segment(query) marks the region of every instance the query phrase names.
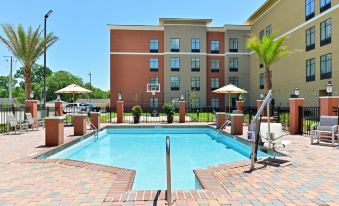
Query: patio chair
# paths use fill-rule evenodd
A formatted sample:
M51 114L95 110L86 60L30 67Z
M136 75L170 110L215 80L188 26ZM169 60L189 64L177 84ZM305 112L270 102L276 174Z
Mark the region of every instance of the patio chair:
M29 126L27 127L31 127L32 131L34 130L35 119L33 118L31 113L25 113L26 118L25 121L25 123ZM38 131L38 127L36 127L37 129Z
M9 114L8 116L7 114L7 133L8 135L11 129L14 129L16 135L17 129L19 129L19 134L21 134L22 129L25 128L27 133L28 131L28 124L26 123L22 123L18 122L13 114Z
M311 144L314 144L314 139L316 139L318 144L319 142L320 144L320 138L323 137L330 137L332 141L332 144L334 147L335 143L336 134L338 134L338 117L336 116L321 116L320 118L320 122L321 123L312 125L311 130ZM338 146L339 144L339 139L338 141Z

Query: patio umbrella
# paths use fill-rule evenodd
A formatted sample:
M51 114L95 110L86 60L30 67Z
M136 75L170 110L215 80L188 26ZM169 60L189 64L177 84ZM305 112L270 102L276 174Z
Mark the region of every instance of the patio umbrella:
M77 94L89 93L93 92L89 90L79 86L75 84L70 84L72 85L69 85L62 89L56 91L55 93L62 94L73 94L73 104L75 100L74 98L74 95ZM75 108L73 105L74 111L75 114Z
M243 94L248 92L232 84L229 84L225 86L220 88L213 91L213 93L224 94L228 94L229 96L229 113L230 111L230 95L233 94Z

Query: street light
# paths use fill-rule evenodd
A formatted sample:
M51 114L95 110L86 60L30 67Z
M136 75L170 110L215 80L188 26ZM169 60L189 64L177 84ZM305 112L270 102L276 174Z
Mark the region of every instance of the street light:
M31 101L34 97L34 93L32 92L30 92L30 95L29 95L31 99Z
M43 106L47 105L46 104L46 45L44 48L44 91L43 89L44 93L44 97ZM44 19L44 40L46 39L47 31L47 19L53 12L54 11L50 10L45 14Z
M294 95L295 93L296 98L298 98L300 93L300 89L299 88L295 88L294 91Z
M333 85L331 81L330 80L326 86L326 91L328 94L328 96L332 96L333 89Z
M118 101L121 101L122 100L122 96L121 92L118 92Z
M182 94L180 98L181 101L184 101L184 94Z
M260 95L260 99L263 100L264 98L264 94L262 92Z

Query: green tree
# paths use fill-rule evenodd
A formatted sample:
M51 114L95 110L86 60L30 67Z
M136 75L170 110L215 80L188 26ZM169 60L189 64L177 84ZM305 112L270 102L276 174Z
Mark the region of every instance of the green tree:
M92 93L88 94L84 94L83 93L82 98L89 98L91 96L92 99L106 99L110 97L110 93L109 91L105 91L99 88L97 88L93 86L92 86L88 83L87 82L84 86L84 88L85 88L92 91Z
M189 98L189 104L191 108L191 110L192 108L194 113L195 111L195 109L197 106L198 101L197 103L198 98L197 94L195 90L194 90L190 93Z
M0 96L1 98L5 98L9 97L9 77L7 76L0 76ZM17 80L13 78L12 79L12 91L13 89L17 83Z
M44 69L43 65L35 64L32 67L32 74L31 78L32 90L35 99L42 99L43 85L44 73ZM24 79L24 69L22 66L19 70L18 69L14 75L14 78L23 79ZM47 78L52 75L52 70L47 67L46 68L46 78ZM24 89L25 87L25 83L26 82L22 81L18 84L20 84L20 87Z
M26 32L22 25L20 25L17 28L13 26L9 25L2 25L3 30L6 36L0 36L0 40L6 45L13 54L20 62L24 68L25 90L25 98L30 100L30 93L32 88L31 81L32 71L32 67L36 61L43 53L45 47L48 48L54 44L58 39L53 33L48 33L46 38L42 38L42 34L43 30L40 29L40 26L33 31L31 25Z
M48 89L46 95L47 101L50 101L56 99L57 95L55 92L56 91L65 87L71 84L75 84L81 86L83 86L83 81L81 78L74 75L69 72L65 71L57 71L47 78L47 83ZM73 95L67 94L63 94L63 99L70 102L72 101Z
M285 40L286 40L287 36L283 36L276 39L275 35L268 35L270 36L265 35L261 41L257 36L253 36L247 40L247 48L255 52L258 58L260 63L264 65L265 69L265 86L266 92L267 92L272 89L272 83L270 70L273 63L277 61L288 54L288 49L287 47L282 45Z

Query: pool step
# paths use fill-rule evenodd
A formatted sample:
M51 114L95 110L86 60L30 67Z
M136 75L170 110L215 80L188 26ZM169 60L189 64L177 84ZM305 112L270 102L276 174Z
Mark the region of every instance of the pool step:
M113 198L107 198L106 197L105 202L123 202L146 201L162 201L166 200L166 190L141 190L139 191L130 191L117 196ZM212 192L207 190L201 189L199 190L178 190L172 191L172 198L174 202L178 200L210 200L221 199L225 201L223 202L228 202L229 196L224 194Z

